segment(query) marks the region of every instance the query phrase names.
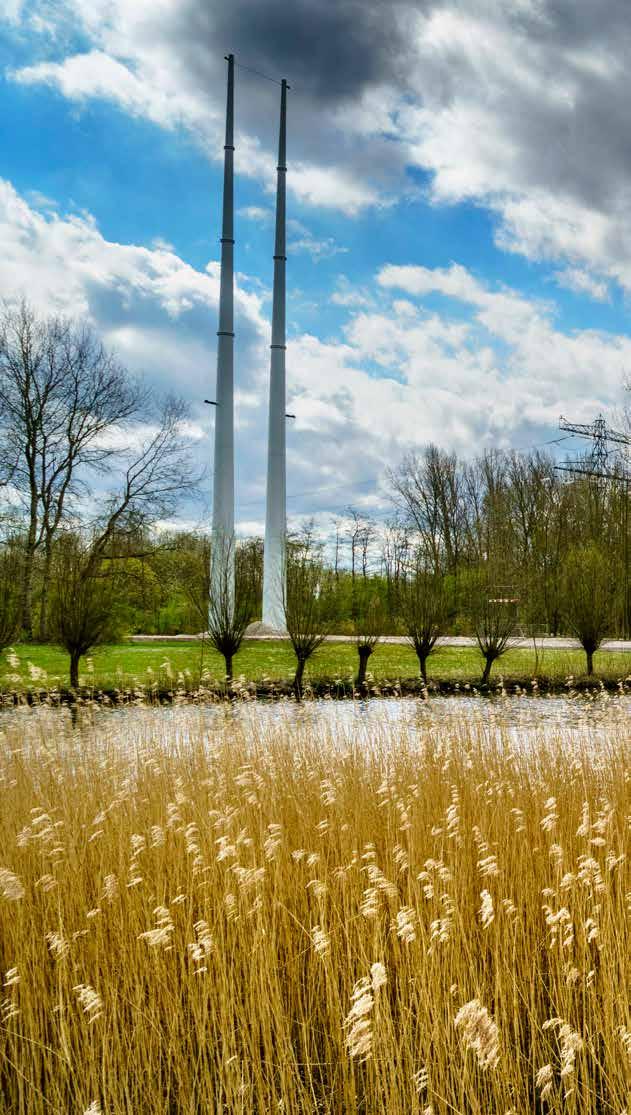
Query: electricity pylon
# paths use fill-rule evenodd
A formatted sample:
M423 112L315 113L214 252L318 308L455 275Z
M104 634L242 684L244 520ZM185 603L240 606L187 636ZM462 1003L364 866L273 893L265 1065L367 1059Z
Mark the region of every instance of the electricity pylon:
M631 446L631 436L609 427L601 413L592 424L571 423L561 416L559 423L560 429L590 440L594 443L592 451L582 463L576 464L570 461L554 467L559 470L595 478L606 481L617 481L624 484L623 523L624 602L623 633L626 638L629 634L630 609L631 599L629 577L629 539L628 535L629 489L631 474L626 467L618 468L615 463L612 469L609 463L609 455L608 442L627 447Z
M607 471L609 453L608 446L609 442L626 446L631 446L631 436L610 428L601 413L592 424L571 423L562 416L559 421L560 429L577 436L591 440L594 444L588 459L590 468L573 466L571 462L565 465L556 467L566 471L574 471L589 475L604 475Z

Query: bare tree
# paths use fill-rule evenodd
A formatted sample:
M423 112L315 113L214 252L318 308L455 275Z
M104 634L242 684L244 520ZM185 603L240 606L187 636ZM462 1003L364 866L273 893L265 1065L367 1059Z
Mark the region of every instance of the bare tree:
M98 520L92 547L96 562L102 557L115 538L132 537L148 525L173 514L182 498L195 493L200 477L193 467L188 439L185 430L188 408L182 400L168 395L160 404L156 413L148 423L139 448L126 451L127 464L118 487L104 501L105 510Z
M322 573L321 566L310 542L306 541L303 545L294 545L289 549L284 605L285 623L297 662L294 680L294 689L297 699L301 699L303 691L303 680L306 663L324 641L328 631L322 589Z
M339 563L340 551L341 529L340 519L335 518L334 523L335 534L334 557L334 575L336 582L339 580Z
M482 685L488 684L493 663L506 653L510 646L510 641L516 626L516 600L495 584L484 573L473 581L471 596L471 620L478 647L485 663L481 680Z
M376 531L374 523L365 515L363 529L360 537L362 578L365 584L367 580L371 546L375 543Z
M364 521L360 512L349 506L347 513L350 521L347 530L346 534L351 547L351 578L354 587L357 569L357 559L358 551L361 545L361 538L364 531Z
M350 506L347 511L350 520L347 530L347 537L351 546L351 615L354 621L358 613L358 586L357 579L358 569L361 570L362 591L366 585L368 574L369 552L375 537L375 527L369 517Z
M141 412L146 397L142 389L105 349L88 325L59 318L39 319L25 302L17 308L6 308L0 322L0 482L20 492L26 507L28 524L21 587L21 625L27 637L33 637L32 595L35 554L42 548L44 553L39 637L45 639L48 633L48 595L53 541L64 519L69 499L88 490L87 470L104 469L116 451L104 434Z
M593 657L606 633L609 625L613 592L611 569L601 548L594 541L573 548L567 556L564 574L564 611L569 626L585 650L588 676L593 675Z
M419 536L426 565L435 572L443 571L456 574L461 560L466 533L467 505L464 490L463 470L455 454L448 454L430 444L421 455L409 452L397 468L388 474L394 489L395 499L407 519Z
M448 608L444 580L440 574L428 571L418 565L411 578L402 585L401 598L401 610L404 629L417 656L422 680L427 684L427 661L435 649L437 640L443 630Z
M387 609L390 616L396 616L400 609L399 602L400 590L409 561L409 556L411 543L409 527L397 517L386 523L381 536L381 566L386 582Z

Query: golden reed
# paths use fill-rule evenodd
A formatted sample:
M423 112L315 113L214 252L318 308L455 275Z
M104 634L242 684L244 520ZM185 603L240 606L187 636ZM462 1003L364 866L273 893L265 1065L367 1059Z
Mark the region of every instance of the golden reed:
M483 716L438 702L405 705L400 719L319 714L316 709L133 708L124 713L88 712L74 729L65 711L20 709L0 719L0 1111L30 1115L42 1113L332 1113L524 1115L529 1112L599 1113L631 1111L630 923L631 731L622 703L611 698L593 731L545 723L519 738L499 711Z

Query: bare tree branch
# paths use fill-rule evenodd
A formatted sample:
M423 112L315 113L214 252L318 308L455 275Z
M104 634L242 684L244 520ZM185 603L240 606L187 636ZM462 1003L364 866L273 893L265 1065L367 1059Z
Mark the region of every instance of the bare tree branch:
M21 494L27 511L28 526L22 588L21 623L29 637L32 633L32 584L35 553L43 546L45 554L42 600L40 610L40 639L47 636L48 590L53 540L67 513L68 499L90 491L89 472L108 470L116 451L105 436L113 427L119 428L141 414L147 399L146 392L105 349L89 326L59 317L39 319L24 301L17 309L6 307L0 319L0 482Z

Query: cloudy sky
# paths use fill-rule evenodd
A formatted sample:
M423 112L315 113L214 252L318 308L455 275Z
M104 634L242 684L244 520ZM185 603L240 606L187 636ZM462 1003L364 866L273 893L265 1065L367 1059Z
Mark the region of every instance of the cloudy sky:
M289 516L312 515L324 522L350 504L383 516L389 509L383 471L407 450L430 442L468 454L489 446L529 449L557 439L559 414L590 422L599 410L616 415L631 368L631 339L628 296L631 285L631 70L631 4L622 0L343 0L3 0L0 10L0 293L8 299L24 293L35 306L88 316L122 360L162 390L176 386L190 401L201 454L211 462L211 415L201 401L214 391L225 54L231 50L242 65L236 72L237 459L238 517L243 531L261 530L264 508L264 468L273 239L273 198L279 87L250 71L289 79L288 166L288 408L297 415L288 433Z

